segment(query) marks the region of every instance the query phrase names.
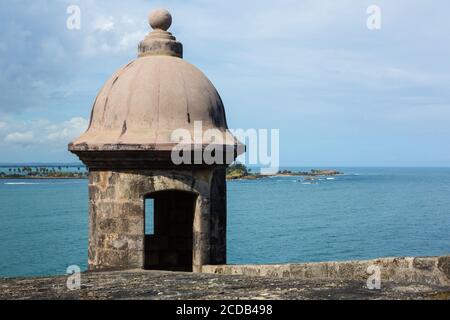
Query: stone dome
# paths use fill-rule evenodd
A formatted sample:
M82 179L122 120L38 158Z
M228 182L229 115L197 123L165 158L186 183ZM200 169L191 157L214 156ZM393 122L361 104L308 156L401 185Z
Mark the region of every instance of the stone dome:
M187 129L193 133L195 121L202 121L203 130L216 128L225 133L227 132L227 126L224 109L221 99L213 85L200 70L182 59L168 56L146 56L133 61L121 69L107 81L97 97L93 107L89 129L73 143L73 147L85 145L98 149L105 145L129 145L154 146L171 144L171 134L176 129Z
M86 132L69 145L69 150L73 152L124 150L167 150L178 144L170 138L175 129L187 129L194 137L194 125L200 120L203 130L216 129L223 133L226 143L236 146L238 142L228 130L224 107L221 99L215 87L199 69L182 59L182 45L167 31L172 21L171 15L166 11L156 11L151 14L150 23L154 30L139 44L139 57L116 72L105 84L94 102L89 127ZM203 141L204 145L210 141Z

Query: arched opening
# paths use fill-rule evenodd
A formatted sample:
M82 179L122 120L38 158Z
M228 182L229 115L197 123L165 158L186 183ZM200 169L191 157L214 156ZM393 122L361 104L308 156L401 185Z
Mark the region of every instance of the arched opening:
M195 207L197 195L188 192L176 191L163 191L154 193L145 197L146 206L145 221L145 245L144 269L151 270L158 270L181 271L191 272L193 269L193 226Z

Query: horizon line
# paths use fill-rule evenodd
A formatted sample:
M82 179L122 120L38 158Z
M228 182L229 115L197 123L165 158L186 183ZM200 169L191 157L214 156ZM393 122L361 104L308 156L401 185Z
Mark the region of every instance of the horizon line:
M450 165L280 165L279 168L296 168L294 167L303 168L328 168L332 167L339 168L450 168ZM87 166L81 162L4 162L0 162L0 167L9 167L32 166ZM247 167L252 168L256 168L260 169L265 167L263 166L258 166L246 165Z

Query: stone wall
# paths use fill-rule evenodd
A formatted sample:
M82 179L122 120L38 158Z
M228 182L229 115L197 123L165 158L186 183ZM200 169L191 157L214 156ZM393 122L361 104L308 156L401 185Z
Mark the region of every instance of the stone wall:
M415 283L444 286L450 286L450 256L442 256L444 257L390 258L384 258L372 260L356 261L330 262L295 264L265 265L229 265L203 266L202 272L206 273L232 275L259 276L294 279L318 279L366 281L373 272L368 272L369 265L379 267L382 282Z
M225 174L222 168L206 168L205 169L179 170L91 170L89 177L89 202L90 214L89 255L88 264L90 270L145 268L145 199L158 192L169 191L187 192L195 196L194 213L192 229L192 271L200 271L203 265L226 261L225 243L226 201L220 194L225 187L215 185L225 183ZM170 259L167 257L159 257L158 259Z
M371 290L366 287L365 281L273 278L209 274L135 270L127 271L103 272L90 272L81 274L81 288L77 290L68 290L67 285L68 276L21 279L0 279L0 299L98 299L177 300L242 300L253 299L257 300L280 299L284 300L299 299L444 299L450 299L450 287L423 284L383 282L380 290Z

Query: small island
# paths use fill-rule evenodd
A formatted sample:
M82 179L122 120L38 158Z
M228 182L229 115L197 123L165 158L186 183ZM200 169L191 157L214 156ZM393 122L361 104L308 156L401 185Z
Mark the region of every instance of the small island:
M273 176L296 176L307 177L307 180L313 180L317 177L325 176L328 177L342 175L342 173L336 170L323 169L319 170L317 169L313 169L310 171L297 171L285 170L279 171L275 174L269 175L262 175L258 173L254 173L248 168L243 164L239 163L235 163L228 167L227 172L227 179L230 180L244 179L249 180L259 179L261 178Z
M27 166L21 167L12 167L7 169L7 172L0 172L0 179L84 179L88 177L86 169L82 166L73 167L71 166L40 167Z

